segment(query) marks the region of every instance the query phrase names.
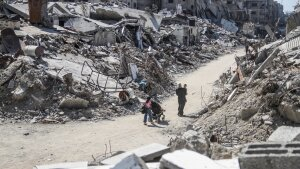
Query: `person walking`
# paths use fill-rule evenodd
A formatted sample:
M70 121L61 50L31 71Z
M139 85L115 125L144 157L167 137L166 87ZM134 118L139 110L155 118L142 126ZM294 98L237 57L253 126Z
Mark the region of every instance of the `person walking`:
M184 112L184 110L183 112L186 102L187 89L182 87L182 86L183 85L179 84L177 89L176 90L176 94L178 97L178 105L179 103L178 112L178 116L183 116Z
M149 117L149 121L153 124L152 116L152 112L151 107L152 109L152 104L151 97L148 97L144 105L144 110L145 108L144 112L145 110L144 117L144 125L147 125L147 117Z
M248 52L250 55L250 49L249 51L250 44L248 40L246 38L245 43L245 51L247 56Z

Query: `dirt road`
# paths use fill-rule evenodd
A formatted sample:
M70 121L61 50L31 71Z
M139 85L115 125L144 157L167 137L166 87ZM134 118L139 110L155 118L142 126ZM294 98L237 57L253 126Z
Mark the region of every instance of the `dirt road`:
M113 121L91 122L75 122L59 125L25 124L4 124L0 125L0 164L1 168L10 169L30 169L37 164L44 164L71 161L92 161L92 155L97 156L105 153L105 144L109 145L110 140L112 151L124 150L124 151L155 142L165 144L169 142L170 136L161 132L164 130L174 129L189 121L188 117L180 119L177 115L177 98L173 96L164 101L163 106L166 110L167 120L170 120L168 125L164 125L148 127L143 125L141 114L119 118ZM219 76L223 72L228 68L234 64L234 56L243 54L241 49L236 52L222 57L203 66L193 73L177 78L179 82L188 84L188 92L186 109L185 110L186 114L194 113L200 110L202 106L201 89L202 87L202 96L205 92L204 101L212 91L212 84ZM23 135L27 133L30 135Z

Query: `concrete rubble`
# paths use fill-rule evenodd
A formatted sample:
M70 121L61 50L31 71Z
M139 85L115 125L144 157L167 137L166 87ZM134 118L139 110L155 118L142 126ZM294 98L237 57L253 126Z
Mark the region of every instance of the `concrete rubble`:
M182 15L174 15L170 17L166 17L162 14L128 8L120 3L118 5L110 2L106 3L82 3L48 2L48 7L42 6L48 11L46 15L28 7L32 4L21 1L9 1L2 4L3 20L19 23L15 26L4 25L1 32L0 79L1 100L0 119L6 121L18 122L22 121L48 123L63 123L73 120L100 120L137 113L140 107L140 101L144 99L149 95L154 96L158 101L172 93L176 85L173 81L173 75L189 72L196 69L201 65L215 59L220 55L229 52L240 44L241 37L203 19L194 17L189 19L195 24L185 23L178 26L176 18L186 18ZM33 21L29 14L40 16L46 18Z
M296 12L289 20L288 33L285 38L281 38L278 33L281 21L280 5L272 1L275 18L279 21L274 25L254 25L255 20L245 20L248 12L243 8L253 2L240 3L236 1L210 1L198 0L191 4L162 3L161 5L144 8L141 2L131 3L127 1L85 2L48 2L44 0L35 1L6 1L1 3L0 84L0 121L38 123L64 123L74 120L82 121L101 120L138 113L142 102L148 96L153 96L155 101L159 103L163 98L172 95L176 86L173 75L190 72L225 53L229 53L241 44L250 45L245 56L236 56L236 65L223 73L215 84L215 89L209 104L198 113L199 117L186 131L182 131L175 139L171 139L169 145L151 144L126 152L119 152L103 159L94 159L94 161L35 166L34 169L74 168L91 169L124 169L128 168L145 169L175 169L183 168L192 169L196 168L218 169L299 168L299 129L291 126L297 126L300 122L300 92L299 59L300 29L294 21L300 18ZM263 36L269 34L265 39L247 39L247 37ZM255 6L266 8L263 3ZM281 137L288 132L287 136ZM33 8L35 2L37 7Z
M214 84L215 88L209 103L203 110L198 113L198 119L189 126L186 130L181 132L176 138L170 142L171 150L179 150L183 148L189 149L217 160L238 158L238 165L241 169L278 168L300 168L296 161L299 160L298 151L299 130L297 126L299 122L299 74L299 27L287 34L285 38L277 40L273 42L252 40L248 39L250 49L245 56L236 56L236 65L232 66L228 71L224 72ZM202 149L203 145L208 145L208 153Z
M263 41L250 41L250 52L246 55L236 57L236 65L232 66L228 71L221 75L219 80L215 84L215 89L208 106L204 111L199 112L199 118L193 125L198 136L206 135L208 139L213 136L221 146L234 148L238 145L257 141L257 142L266 141L276 128L282 126L298 126L299 120L299 90L298 92L299 84L299 56L298 58L299 49L295 46L299 36L294 30L292 34L288 34L286 38L278 40L269 44L263 45ZM287 129L288 131L294 131L291 129Z
M136 149L131 151L126 152L106 159L100 162L101 164L108 165L114 165L119 163L123 158L132 154L134 154L138 156L138 157L142 159L146 162L150 162L156 159L161 157L164 154L170 152L170 148L160 144L154 143Z

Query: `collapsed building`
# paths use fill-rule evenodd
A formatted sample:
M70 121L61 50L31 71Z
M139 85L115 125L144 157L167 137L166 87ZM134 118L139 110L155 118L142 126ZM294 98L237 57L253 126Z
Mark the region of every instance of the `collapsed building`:
M37 1L2 3L1 20L1 53L0 57L1 87L1 105L0 109L1 119L13 119L20 121L51 123L62 123L72 120L97 120L132 114L139 111L140 101L148 96L154 96L158 101L163 97L170 94L175 86L171 76L177 73L184 73L195 69L202 64L214 59L220 55L229 51L240 43L241 38L205 20L197 18L191 18L190 25L186 24L187 29L181 29L176 20L177 16L166 18L160 14L123 7L110 2L92 3L82 3L49 2L47 6L43 5L44 0ZM31 8L38 4L41 8Z

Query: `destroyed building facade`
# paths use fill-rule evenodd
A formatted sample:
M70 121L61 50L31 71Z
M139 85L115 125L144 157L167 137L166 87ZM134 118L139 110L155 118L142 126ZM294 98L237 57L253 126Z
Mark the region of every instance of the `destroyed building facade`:
M148 6L149 8L153 4L159 8L157 9L170 11L175 14L187 14L196 16L205 19L209 19L213 22L218 24L223 25L224 20L229 21L235 21L238 27L242 28L245 23L251 23L255 24L256 34L259 35L264 36L268 33L265 30L265 26L268 25L275 31L279 30L280 24L284 26L284 18L283 5L273 0L212 0L208 1L202 0L154 0L146 1L128 0L124 0L130 8L144 9Z

